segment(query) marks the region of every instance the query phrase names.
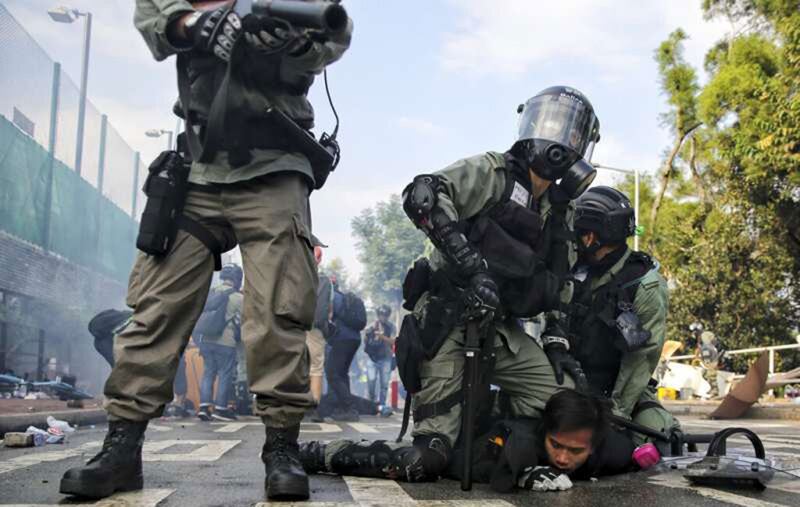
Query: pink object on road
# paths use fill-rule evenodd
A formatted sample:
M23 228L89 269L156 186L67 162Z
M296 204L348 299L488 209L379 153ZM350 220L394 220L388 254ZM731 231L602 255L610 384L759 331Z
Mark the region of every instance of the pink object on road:
M659 462L661 458L660 454L654 444L650 443L643 444L635 449L632 456L633 460L638 464L641 469L647 469L653 466Z

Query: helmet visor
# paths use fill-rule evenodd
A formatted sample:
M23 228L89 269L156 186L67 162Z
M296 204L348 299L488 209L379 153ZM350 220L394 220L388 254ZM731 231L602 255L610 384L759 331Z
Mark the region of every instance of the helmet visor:
M572 149L583 156L589 143L596 140L598 123L592 109L576 96L564 93L557 95L553 94L541 95L528 99L520 116L518 140L529 139L542 139L557 143Z

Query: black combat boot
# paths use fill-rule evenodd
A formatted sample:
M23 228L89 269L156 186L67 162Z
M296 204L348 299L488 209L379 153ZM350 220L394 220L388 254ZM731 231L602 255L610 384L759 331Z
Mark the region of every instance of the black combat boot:
M326 444L319 441L302 442L299 447L299 458L302 465L307 474L315 474L327 471L325 463L325 454Z
M148 421L109 420L109 427L101 451L84 466L69 469L61 478L60 493L92 498L102 498L107 497L118 491L128 491L143 489L142 460L142 446Z
M298 442L299 424L288 428L276 428L266 427L266 440L262 452L262 460L265 465L265 489L268 500L307 500L309 496L309 485L308 478L300 462Z

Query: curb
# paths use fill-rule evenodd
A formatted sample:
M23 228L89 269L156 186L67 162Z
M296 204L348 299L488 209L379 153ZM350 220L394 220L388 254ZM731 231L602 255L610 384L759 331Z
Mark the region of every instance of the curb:
M104 423L107 421L107 415L104 409L81 409L73 410L33 413L6 415L0 416L0 436L8 432L24 432L28 426L34 426L44 429L48 428L46 420L48 416L53 416L54 418L68 422L72 426L81 426Z
M756 404L745 413L742 419L796 420L800 420L800 405L775 403L767 403L763 404ZM663 406L674 415L687 415L703 417L708 417L718 406L720 402L692 403L673 402L663 401Z

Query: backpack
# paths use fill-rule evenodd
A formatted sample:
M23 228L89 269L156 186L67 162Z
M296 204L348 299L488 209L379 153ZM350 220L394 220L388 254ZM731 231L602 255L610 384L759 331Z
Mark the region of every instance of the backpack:
M344 299L341 314L337 316L344 324L356 331L360 332L366 327L367 321L367 315L365 305L362 299L356 296L353 292L343 293Z
M94 347L113 368L114 365L113 346L115 333L121 329L129 320L134 312L127 310L118 310L110 309L99 313L89 322L88 327L89 332L94 336Z
M236 289L228 289L223 291L215 291L208 299L202 313L195 326L194 333L204 336L220 336L229 322L226 320L227 306L230 296Z
M366 337L364 347L365 352L373 362L381 361L387 357L387 347L385 343L377 337L374 327L370 327L366 332Z

